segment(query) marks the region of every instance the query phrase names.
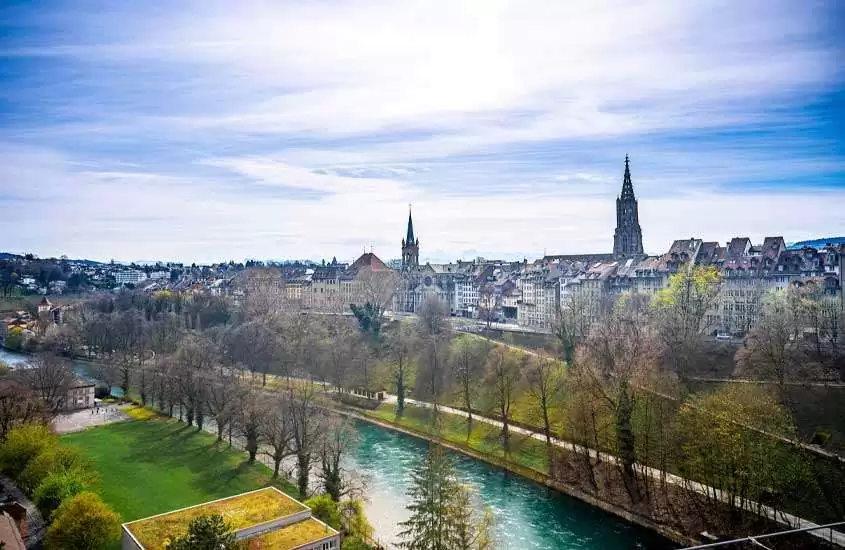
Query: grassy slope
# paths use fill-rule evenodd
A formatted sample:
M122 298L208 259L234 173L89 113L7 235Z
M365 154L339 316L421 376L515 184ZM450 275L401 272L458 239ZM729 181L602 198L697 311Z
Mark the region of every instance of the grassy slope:
M547 451L544 443L512 432L510 439L511 454L506 455L502 446L500 429L485 423L474 421L470 431L464 417L448 414L442 414L439 432L433 424L433 412L429 409L406 405L403 417L397 417L395 405L385 403L373 411L359 411L359 413L380 420L396 424L421 434L434 435L456 445L464 447L499 460L506 460L544 473L548 472Z
M100 493L106 503L122 515L123 521L129 521L271 485L269 470L261 464L247 465L246 454L230 450L225 444L216 443L214 437L177 422L157 418L151 420L121 422L63 436L60 441L80 446L95 462L100 478ZM290 494L297 493L291 485L277 485Z

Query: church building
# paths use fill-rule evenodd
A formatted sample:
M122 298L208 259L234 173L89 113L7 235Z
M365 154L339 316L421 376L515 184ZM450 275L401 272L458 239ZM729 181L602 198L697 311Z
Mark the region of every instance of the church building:
M614 238L613 258L618 259L643 256L642 231L639 223L638 210L638 202L635 197L631 178L628 155L625 159L625 168L621 195L616 199L616 208L617 220Z

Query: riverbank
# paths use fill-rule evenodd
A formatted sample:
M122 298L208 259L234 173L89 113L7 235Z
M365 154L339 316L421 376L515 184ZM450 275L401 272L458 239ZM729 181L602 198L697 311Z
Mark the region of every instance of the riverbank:
M430 417L420 414L420 407L408 405L402 418L395 415L395 410L381 406L375 410L366 410L332 401L332 408L359 419L422 439L440 443L454 450L533 481L606 511L635 524L651 530L672 541L686 545L698 542L698 533L715 531L724 536L744 536L751 532L757 533L778 531L787 527L809 527L815 524L756 503L753 510L747 510L742 523L721 522L729 518L730 511L726 505L709 503L702 508L701 495L714 489L638 465L642 488L648 496L644 501L632 502L625 491L613 456L578 447L570 443L554 442L554 471L550 471L547 460L549 449L541 435L512 433L509 453L504 452L499 438L501 425L489 419L474 417L472 428L468 430L466 418L441 410L436 428ZM845 541L841 533L834 533L833 543L841 547ZM583 466L587 455L593 463L591 475ZM811 549L818 540L810 540L807 547ZM593 475L593 483L586 482Z
M581 501L618 517L624 520L654 532L674 543L687 546L698 543L698 539L686 536L678 531L657 523L643 516L631 512L611 503L603 501L570 485L560 483L544 472L517 462L500 458L449 438L435 435L403 424L374 416L371 412L335 402L332 408L337 412L360 421L368 422L382 428L397 431L416 438L440 444L447 448L484 462L499 469L512 473Z

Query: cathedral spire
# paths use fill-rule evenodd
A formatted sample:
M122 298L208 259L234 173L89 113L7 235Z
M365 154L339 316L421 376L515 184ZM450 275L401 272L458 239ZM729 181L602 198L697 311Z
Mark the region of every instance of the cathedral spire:
M632 184L629 165L629 158L626 153L625 162L625 169L623 179L623 184L621 196L620 198L625 199L634 199L635 197Z
M411 211L411 206L409 203L409 214L407 227L406 244L413 244L415 241L414 235L412 218Z
M643 256L642 233L638 216L638 203L635 197L630 172L629 159L626 154L622 191L616 202L617 225L614 235L614 257L618 259Z

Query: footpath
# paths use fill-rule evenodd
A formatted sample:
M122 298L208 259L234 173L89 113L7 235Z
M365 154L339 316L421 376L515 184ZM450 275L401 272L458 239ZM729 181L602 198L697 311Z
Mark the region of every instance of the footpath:
M658 480L663 479L672 484L703 495L714 497L724 503L729 503L729 496L715 488L646 466L638 464L636 468L652 479ZM803 529L820 527L816 523L752 501L746 501L743 507L746 511L759 515L775 522L789 529ZM619 463L617 457L553 437L550 443L569 452L587 454L594 459L600 458L613 464ZM837 531L819 530L810 534L845 549L845 534ZM546 443L546 437L543 433L526 429L518 426L509 425L509 431L535 439ZM437 404L438 411L466 418L469 414L463 410ZM472 414L472 420L503 428L502 422L493 418ZM405 403L429 409L435 408L432 403L406 398ZM396 396L387 394L386 402L396 403Z

